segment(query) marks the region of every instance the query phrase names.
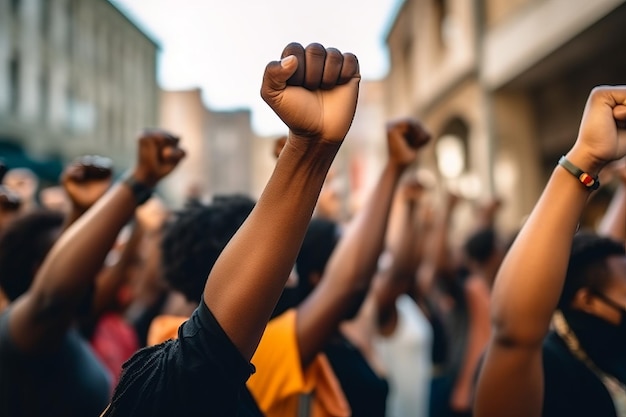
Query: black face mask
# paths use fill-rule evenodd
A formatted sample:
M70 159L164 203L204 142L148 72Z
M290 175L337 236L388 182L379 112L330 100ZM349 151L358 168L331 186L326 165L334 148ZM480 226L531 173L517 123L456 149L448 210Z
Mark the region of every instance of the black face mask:
M563 313L570 327L580 342L582 347L596 365L621 379L626 378L626 308L622 306L605 295L600 293L594 293L595 296L620 313L621 319L618 325L609 322L595 315L578 310L568 310Z
M593 294L602 301L608 306L619 312L620 316L620 323L616 327L617 332L626 340L626 307L616 302L602 293L598 292L594 292ZM623 346L626 351L626 343Z

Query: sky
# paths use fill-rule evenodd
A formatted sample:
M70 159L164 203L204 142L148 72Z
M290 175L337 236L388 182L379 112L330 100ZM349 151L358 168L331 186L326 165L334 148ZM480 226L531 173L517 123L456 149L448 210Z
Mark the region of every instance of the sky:
M294 40L305 46L312 42L318 42L327 47L335 47L344 52L352 52L358 56L363 79L380 79L386 75L389 65L385 37L402 0L154 0L110 0L160 45L157 71L160 86L168 90L202 88L204 102L212 110L224 110L248 108L252 111L253 128L258 135L284 134L285 129L281 122L261 99L259 93L263 71L268 62L279 59L283 47Z

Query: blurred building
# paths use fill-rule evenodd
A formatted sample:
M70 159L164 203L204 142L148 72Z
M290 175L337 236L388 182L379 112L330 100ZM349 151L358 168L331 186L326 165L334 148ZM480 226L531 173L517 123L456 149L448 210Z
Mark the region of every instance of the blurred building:
M162 189L165 196L173 204L180 205L189 197L205 199L217 194L226 193L243 193L257 197L254 176L257 171L253 159L255 149L262 146L252 131L251 122L251 114L249 110L216 111L208 109L203 103L201 89L191 89L178 91L162 91L160 97L160 110L159 125L164 128L181 137L181 145L187 152L187 156L171 175L162 182ZM258 155L265 160L271 160L270 143L269 139L266 144L267 149Z
M120 169L126 168L135 154L135 137L140 128L156 126L158 106L158 89L156 77L156 58L158 46L153 40L107 0L0 0L0 156L8 160L9 165L29 164L41 175L54 182L58 173L45 171L46 161L56 161L57 165L81 154L99 154L112 157Z
M626 3L620 0L405 0L394 19L387 36L391 66L386 82L387 117L411 115L422 119L434 134L435 140L424 156L424 163L452 187L460 188L468 197L482 198L498 194L505 202L500 220L501 226L511 231L517 228L536 201L548 176L561 156L575 140L585 101L591 89L598 84L626 84L626 56L621 52L626 33ZM599 196L594 203L603 204L606 200Z

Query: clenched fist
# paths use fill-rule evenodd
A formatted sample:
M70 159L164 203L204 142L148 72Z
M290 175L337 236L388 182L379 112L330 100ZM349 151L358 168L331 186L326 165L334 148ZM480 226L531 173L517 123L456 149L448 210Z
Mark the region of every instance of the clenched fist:
M325 141L333 143L341 143L350 128L356 108L360 78L359 67L356 56L350 53L342 53L334 48L327 48L317 43L312 43L305 48L297 43L291 43L284 48L281 61L275 61L268 64L265 70L260 95L288 127L293 135L301 139L307 139L311 141Z
M154 129L145 131L138 137L138 153L136 165L133 170L132 174L136 181L153 188L160 180L171 172L185 156L184 150L179 147L179 138L163 130Z

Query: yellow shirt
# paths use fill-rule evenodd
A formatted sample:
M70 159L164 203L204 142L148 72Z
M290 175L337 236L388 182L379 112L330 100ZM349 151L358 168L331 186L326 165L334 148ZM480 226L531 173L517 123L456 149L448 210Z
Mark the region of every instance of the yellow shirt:
M247 380L247 386L261 409L267 417L293 417L298 415L299 400L302 394L312 394L311 405L311 417L350 417L351 410L338 381L325 355L320 353L306 369L302 370L296 334L296 311L292 309L275 318L269 322L258 347L252 359L257 371Z

